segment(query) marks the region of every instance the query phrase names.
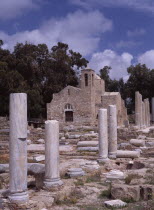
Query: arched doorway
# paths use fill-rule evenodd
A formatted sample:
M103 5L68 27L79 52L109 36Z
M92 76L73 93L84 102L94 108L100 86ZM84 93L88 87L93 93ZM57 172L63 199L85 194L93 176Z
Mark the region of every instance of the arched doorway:
M73 122L73 108L71 104L66 104L65 107L65 122Z

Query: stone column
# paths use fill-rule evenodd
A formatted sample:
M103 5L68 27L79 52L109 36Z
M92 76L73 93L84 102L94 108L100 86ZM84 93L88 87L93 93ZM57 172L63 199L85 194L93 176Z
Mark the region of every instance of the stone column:
M150 128L150 106L149 99L147 99L147 105L148 117L148 125Z
M98 112L99 118L98 126L99 130L99 155L98 162L106 162L108 159L109 161L108 156L108 131L107 114L107 109L99 109L99 114Z
M146 127L149 127L149 109L148 105L149 107L148 99L143 100L145 101L145 117Z
M116 105L109 105L109 158L116 158L117 148L117 112Z
M154 122L154 96L152 99L152 104L151 102L152 106L152 110L151 108L152 112L152 122Z
M9 198L11 202L20 203L27 202L29 198L28 196L27 189L27 140L26 142L27 134L27 94L23 93L12 93L14 94L10 94L10 127L9 148L9 189L10 193Z
M143 128L146 128L145 119L145 104L146 103L142 102L142 123L143 121L142 125L143 123Z
M140 112L139 114L139 92L137 92L139 91L135 92L135 125L138 127L140 127L140 123L139 116Z
M45 178L44 183L46 188L51 188L54 186L62 185L64 183L60 180L59 163L59 122L55 120L49 120L45 122Z
M139 94L139 118L140 124L140 128L143 128L143 121L142 116L143 118L142 113L142 96L143 95Z

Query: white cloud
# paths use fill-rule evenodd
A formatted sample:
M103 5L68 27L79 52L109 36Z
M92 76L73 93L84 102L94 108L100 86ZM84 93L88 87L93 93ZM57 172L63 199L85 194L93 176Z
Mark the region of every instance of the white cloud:
M138 57L138 62L142 64L146 64L147 67L151 69L154 69L154 50L149 50L151 51L147 51Z
M154 1L152 0L69 0L70 2L70 3L83 7L87 9L92 8L96 8L101 6L102 7L114 7L129 8L143 11L152 12L153 14L154 10Z
M68 44L70 48L81 53L84 56L94 52L97 48L101 37L104 32L112 30L112 22L108 19L103 16L103 14L98 11L87 12L87 13L81 11L77 11L69 14L65 17L60 19L55 19L53 18L48 21L43 23L43 24L40 28L31 31L27 31L19 32L13 35L9 35L1 31L0 32L0 37L5 43L3 47L6 48L13 49L14 45L18 42L23 42L27 41L35 44L42 43L46 43L48 46L50 48L58 42L58 41L63 42Z
M137 46L141 44L140 42L130 41L124 41L122 40L117 43L116 44L116 48L131 48Z
M137 29L130 31L132 30L128 30L127 32L127 36L130 37L140 36L145 34L147 32L145 30L141 28L142 29Z
M93 54L89 65L92 69L96 70L97 73L99 73L99 70L103 68L105 66L111 66L112 68L110 75L112 79L118 79L121 77L126 77L127 73L127 66L128 68L131 64L131 60L132 61L133 57L132 55L128 53L124 53L120 55L119 55L115 52L111 50L107 49L102 52L96 53Z
M0 3L0 20L2 20L14 18L17 16L21 15L23 13L23 9L24 11L28 9L30 10L33 9L37 9L42 0L1 0Z

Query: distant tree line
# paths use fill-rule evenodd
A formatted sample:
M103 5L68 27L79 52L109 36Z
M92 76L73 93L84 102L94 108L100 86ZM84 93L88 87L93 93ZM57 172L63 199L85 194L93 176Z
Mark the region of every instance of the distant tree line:
M128 75L128 80L125 82L122 77L118 80L114 79L112 80L109 75L111 68L110 66L106 66L101 69L100 72L100 77L105 80L106 87L106 91L113 92L120 92L121 95L124 100L129 113L130 113L134 110L135 100L135 91L139 91L142 95L144 100L146 98L152 99L150 98L154 97L154 69L150 70L152 69L147 68L145 64L137 64L136 66L132 65L127 69Z
M52 47L50 51L47 46L48 45L43 44L33 45L35 44L24 43L26 44L19 43L14 47L14 51L12 52L2 49L3 42L4 41L0 40L0 116L8 115L9 111L9 94L11 93L24 92L28 94L28 117L31 118L46 117L46 103L51 102L53 93L57 93L58 92L68 85L77 86L78 84L78 70L87 66L88 61L79 53L73 51L69 49L68 45L60 42L55 46Z
M78 78L79 70L87 66L88 62L80 53L70 50L68 45L60 42L49 50L46 44L40 44L36 45L28 43L23 44L18 42L11 53L9 50L2 49L3 41L0 39L0 116L6 116L9 112L9 94L11 93L24 92L28 94L28 118L35 118L46 117L46 103L51 102L53 93L56 93L60 91L68 85L77 86L78 84ZM140 91L144 98L149 98L154 97L154 70L149 69L144 65L138 64L135 66L131 66L127 69L129 77L126 83L121 77L119 80L111 79L109 75L111 67L107 66L103 67L100 71L100 77L105 80L106 87L106 91L114 92L119 91L121 95L130 111L134 109L134 103L135 91Z

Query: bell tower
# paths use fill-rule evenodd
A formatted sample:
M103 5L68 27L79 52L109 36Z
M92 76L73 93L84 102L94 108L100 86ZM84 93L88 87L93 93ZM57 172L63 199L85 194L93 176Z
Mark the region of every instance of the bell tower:
M95 119L95 71L89 68L88 68L81 70L81 87L83 95L83 100L85 101L85 105L87 109L88 112L89 110L89 114L88 114L91 121L92 123Z

